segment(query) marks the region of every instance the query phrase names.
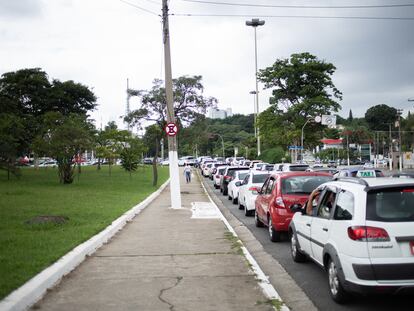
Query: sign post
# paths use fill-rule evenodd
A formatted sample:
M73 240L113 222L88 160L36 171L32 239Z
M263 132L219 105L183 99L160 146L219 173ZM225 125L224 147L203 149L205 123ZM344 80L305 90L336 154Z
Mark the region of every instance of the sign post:
M181 204L180 179L179 177L177 143L176 135L178 131L175 118L173 103L172 73L171 66L170 44L168 14L168 5L167 0L163 0L162 3L163 36L165 72L165 84L166 98L167 114L168 130L167 134L168 138L169 160L170 183L171 203L171 208L176 209L181 209Z

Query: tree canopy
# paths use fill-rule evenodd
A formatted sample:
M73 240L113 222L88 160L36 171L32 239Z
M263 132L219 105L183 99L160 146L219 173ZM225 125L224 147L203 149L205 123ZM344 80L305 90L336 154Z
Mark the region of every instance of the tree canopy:
M272 95L270 99L270 108L263 112L259 116L259 125L263 136L272 137L277 133L279 137L280 142L284 142L284 145L292 143L298 143L301 135L301 129L308 118L324 114L328 114L338 111L341 106L336 100L342 100L342 93L336 88L332 80L332 76L337 68L333 64L317 59L317 57L309 53L301 53L299 54L292 54L289 59L279 59L271 66L259 71L258 78L264 85L264 89L272 89ZM307 133L313 134L322 130L321 125L309 123ZM307 142L316 142L314 137L307 137ZM278 130L273 128L278 126Z
M389 124L394 124L397 119L397 109L384 104L380 104L372 107L367 110L365 114L365 119L368 124L369 128L373 130L381 130L385 131L389 129Z
M217 100L213 97L204 97L203 92L204 88L202 84L202 76L182 76L173 80L173 86L174 112L178 121L183 124L188 124L195 120L201 114L205 114L208 107L216 107ZM155 79L151 90L131 90L130 95L141 97L141 106L132 112L124 118L125 122L142 128L143 122L147 121L156 122L162 129L167 120L166 97L163 80Z

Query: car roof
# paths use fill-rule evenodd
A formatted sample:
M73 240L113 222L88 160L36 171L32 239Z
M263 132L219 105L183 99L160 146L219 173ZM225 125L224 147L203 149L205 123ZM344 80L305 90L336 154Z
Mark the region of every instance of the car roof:
M395 187L414 186L414 179L404 178L400 179L400 178L385 177L377 178L368 178L346 177L334 178L334 182L344 185L350 185L350 183L357 185L363 186L366 191L375 189L390 188Z
M313 172L299 171L295 171L293 172L286 172L272 173L271 176L275 177L279 176L282 178L298 176L323 176L332 177L332 175L328 173L324 172Z

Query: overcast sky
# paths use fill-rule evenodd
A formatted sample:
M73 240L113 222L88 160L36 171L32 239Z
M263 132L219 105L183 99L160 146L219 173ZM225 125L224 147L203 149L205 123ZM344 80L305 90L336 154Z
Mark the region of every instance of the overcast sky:
M369 107L379 104L385 104L408 111L414 103L406 100L414 97L414 20L316 19L271 17L299 15L315 16L414 17L414 7L347 9L320 9L266 8L235 6L225 6L177 0L170 0L170 13L217 15L252 15L248 17L192 16L170 16L170 28L173 77L184 75L202 75L206 96L217 97L221 109L232 108L233 112L247 114L253 112L253 97L248 92L254 89L254 28L245 26L245 21L257 16L267 22L257 29L258 55L258 69L272 65L277 58L288 58L292 53L309 52L338 67L332 79L343 95L341 116L347 116L351 108L355 116L362 116ZM164 79L161 27L161 0L124 0L130 3L155 13L151 14L118 0L0 0L0 74L24 68L40 67L49 74L50 79L71 80L82 83L92 88L98 98L98 109L91 115L98 121L97 125L113 120L122 125L120 117L126 112L126 79L129 78L131 89L150 89L154 78ZM216 2L255 4L334 6L355 5L414 4L414 0L303 0L299 1L279 0L216 0ZM260 111L268 107L269 91L262 91L260 86ZM139 102L135 99L131 101L131 109L137 108Z

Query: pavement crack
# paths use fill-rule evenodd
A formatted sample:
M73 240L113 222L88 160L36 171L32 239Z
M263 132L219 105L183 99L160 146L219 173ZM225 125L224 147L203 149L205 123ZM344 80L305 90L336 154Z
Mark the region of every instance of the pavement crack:
M175 306L166 300L162 298L162 296L166 291L170 290L179 285L179 284L183 278L183 277L179 276L181 277L176 277L176 283L174 285L167 288L161 290L159 295L158 296L159 300L168 305L169 305L169 307L170 311L173 311L175 307Z

